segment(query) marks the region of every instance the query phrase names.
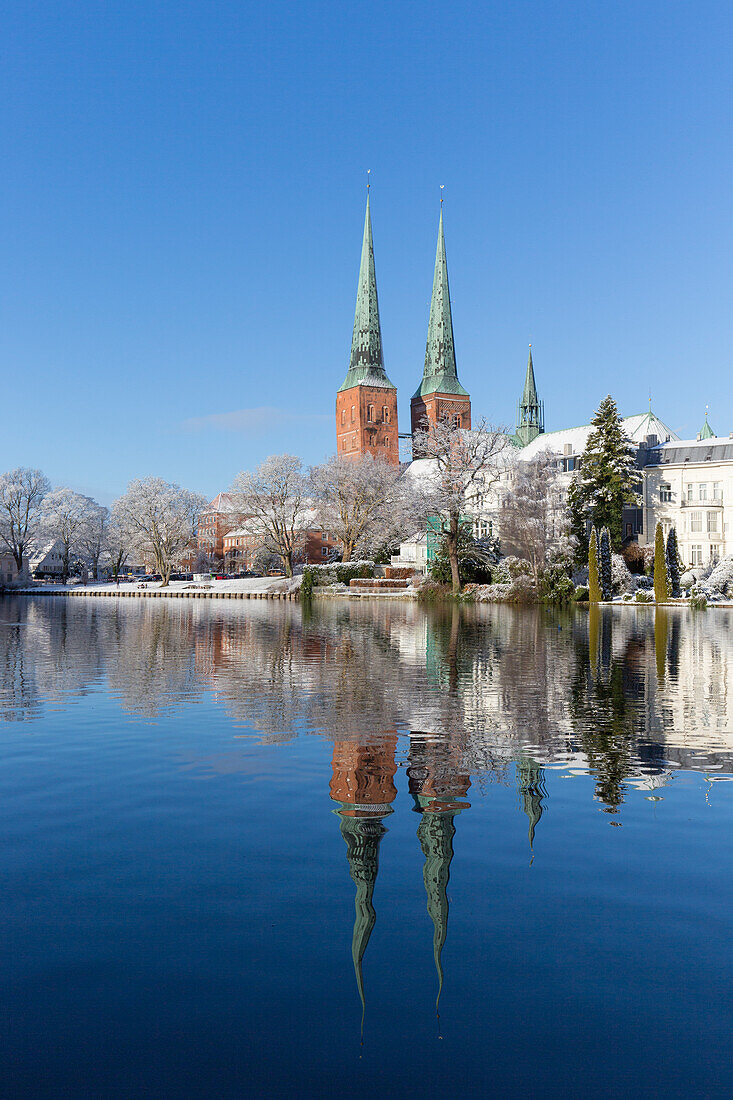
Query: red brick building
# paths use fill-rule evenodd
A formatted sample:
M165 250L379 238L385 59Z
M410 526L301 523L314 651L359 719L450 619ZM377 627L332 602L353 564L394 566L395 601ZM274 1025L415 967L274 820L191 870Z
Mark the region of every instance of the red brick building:
M253 568L258 551L267 543L261 531L245 523L225 534L222 541L225 568L228 573L238 573ZM296 564L317 564L331 561L341 553L342 544L333 534L313 521L299 534L296 544Z
M232 496L225 492L221 492L215 497L206 510L202 512L199 520L197 534L197 547L211 558L223 561L225 552L224 541L225 535L236 526L240 518L237 514Z

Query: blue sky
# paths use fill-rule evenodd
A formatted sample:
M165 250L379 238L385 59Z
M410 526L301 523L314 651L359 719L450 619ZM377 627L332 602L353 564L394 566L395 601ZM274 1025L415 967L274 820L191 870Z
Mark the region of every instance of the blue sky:
M422 373L441 184L445 184L445 223L459 373L477 412L494 422L512 424L531 339L548 430L585 422L609 390L625 414L653 407L680 435L695 435L709 402L711 424L720 435L733 430L729 356L733 333L732 221L733 7L728 3L372 2L234 3L201 2L2 3L0 223L2 227L0 469L38 464L56 484L69 484L109 502L132 477L156 474L212 495L266 455L286 450L316 462L334 450L333 397L347 370L363 219L365 171L371 168L374 241L387 372L399 388L400 423L409 424L409 399Z

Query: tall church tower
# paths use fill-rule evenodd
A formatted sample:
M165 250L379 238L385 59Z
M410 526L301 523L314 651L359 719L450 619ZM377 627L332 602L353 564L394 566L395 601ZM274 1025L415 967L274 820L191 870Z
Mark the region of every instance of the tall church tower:
M397 390L385 373L375 271L369 198L367 193L367 202L349 371L337 393L336 406L337 454L342 457L355 458L368 454L382 458L394 465L399 465Z
M443 224L442 199L441 208L423 379L411 402L411 432L425 426L425 422L432 423L445 419L452 419L463 428L471 428L471 407L470 396L460 383L457 374Z
M538 397L534 373L531 347L530 343L526 375L523 393L517 408L516 439L521 447L526 446L544 432L544 408Z

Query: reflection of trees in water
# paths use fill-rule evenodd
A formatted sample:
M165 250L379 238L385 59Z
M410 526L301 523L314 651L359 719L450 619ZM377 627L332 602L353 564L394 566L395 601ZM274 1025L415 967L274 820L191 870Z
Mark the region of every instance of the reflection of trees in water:
M719 610L695 617L671 610L591 608L591 613L451 605L426 611L410 603L316 603L305 618L298 606L274 603L73 600L5 598L0 615L0 714L7 719L36 716L44 699L69 700L95 689L103 674L124 709L150 716L208 690L232 717L255 728L265 740L289 739L302 731L355 740L384 729L431 729L450 739L464 770L480 777L501 775L522 753L534 759L568 759L585 752L598 773L599 793L610 807L618 805L626 776L674 752L713 750L730 758L733 717L728 699L731 615Z

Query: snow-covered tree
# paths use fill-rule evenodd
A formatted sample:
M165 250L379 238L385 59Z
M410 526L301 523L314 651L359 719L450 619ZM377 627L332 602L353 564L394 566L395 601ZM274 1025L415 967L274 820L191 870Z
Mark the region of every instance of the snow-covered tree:
M99 580L99 568L100 560L107 549L108 533L110 518L110 510L106 507L92 502L87 519L83 526L78 542L78 547L91 568L94 580Z
M680 565L680 561L676 531L673 525L668 532L665 552L669 585L672 597L678 598L681 594L680 580L681 574Z
M27 555L34 546L39 533L43 500L51 488L49 481L40 470L31 468L17 468L0 476L0 541L13 555L19 575L23 575L27 564Z
M511 471L510 489L503 498L499 523L502 546L530 563L534 583L538 584L549 550L566 543L568 535L567 517L563 507L557 462L548 450L528 461L516 463Z
M669 597L669 583L667 569L664 537L661 523L657 523L655 535L654 574L654 588L655 598L658 603L665 602Z
M589 601L592 603L597 603L601 601L603 596L600 579L599 560L599 544L598 535L595 527L593 527L590 534L588 558L589 582Z
M727 556L717 563L712 570L706 582L707 587L712 593L733 594L730 590L733 588L733 556Z
M116 501L112 509L106 532L106 544L103 557L109 562L115 581L119 581L119 575L127 559L135 540L134 532L128 529L125 518L124 511L121 515Z
M609 394L601 403L592 421L592 428L581 461L570 488L568 500L571 526L574 534L584 533L590 521L597 529L606 525L609 529L612 549L620 551L622 543L622 518L624 505L638 502L637 488L641 480L641 474L635 464L636 447L626 435L615 403Z
M483 419L474 429L466 430L458 427L451 421L445 420L417 429L413 436L413 454L415 459L429 460L431 468L426 487L432 511L443 518L443 537L451 568L452 588L455 595L461 590L458 557L461 518L465 511L467 501L479 488L484 492L499 476L503 466L502 454L510 444L504 429L489 427Z
M261 538L263 546L280 557L287 577L293 577L294 557L303 533L314 523L306 495L307 485L300 458L284 454L269 457L253 472L241 472L235 479L230 490L238 512L247 517L246 525L249 532Z
M91 498L78 493L67 487L61 487L53 490L46 495L43 502L41 528L45 536L61 543L62 571L62 581L64 585L69 578L72 556L80 552L83 533L92 516L93 512L98 506Z
M608 528L604 527L600 533L599 548L599 564L600 582L604 600L610 600L612 596L612 562L610 534Z
M208 503L206 497L155 477L132 481L124 495L116 501L113 509L116 520L128 544L128 550L136 551L144 560L153 562L162 579L162 586L168 586L174 566L192 546L195 540L199 515Z
M314 503L321 526L331 532L341 541L343 548L342 562L351 561L357 550L372 550L375 544L385 544L394 532L398 538L405 525L400 522L405 512L405 487L398 468L379 458L365 455L354 460L335 455L322 464L311 468L311 485Z

